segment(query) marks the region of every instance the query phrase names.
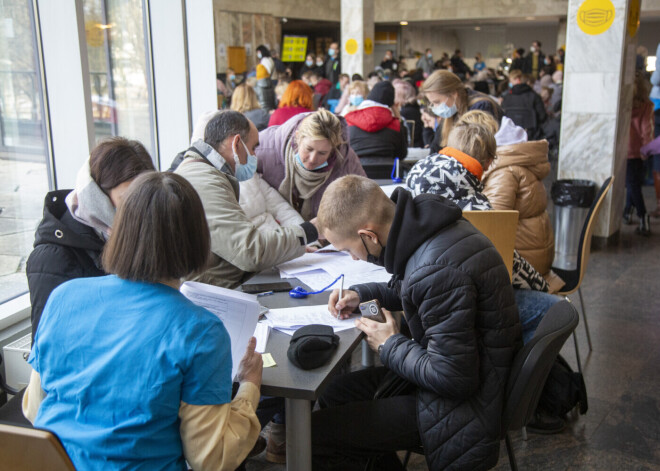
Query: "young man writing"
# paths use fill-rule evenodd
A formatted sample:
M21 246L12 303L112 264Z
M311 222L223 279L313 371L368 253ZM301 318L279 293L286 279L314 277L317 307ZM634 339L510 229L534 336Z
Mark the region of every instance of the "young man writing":
M382 455L377 469L401 469L394 451L423 445L430 469L489 469L498 461L500 424L505 388L513 356L521 342L518 315L507 270L491 242L464 219L458 206L437 195L421 195L415 198L407 191L399 188L389 200L376 183L363 177L346 176L328 186L320 205L318 223L322 234L338 249L347 250L353 257L384 266L393 276L389 284L369 283L345 289L340 300L337 290L330 296L329 311L343 318L355 310L360 302L379 299L387 322L381 323L365 319L356 319L356 326L366 334L369 345L377 351L385 368L363 370L338 378L318 401L322 409L313 414L313 449L314 469L362 469L367 458L374 455ZM388 371L409 383L401 394L374 400L373 395ZM412 339L402 335L388 310L403 310Z

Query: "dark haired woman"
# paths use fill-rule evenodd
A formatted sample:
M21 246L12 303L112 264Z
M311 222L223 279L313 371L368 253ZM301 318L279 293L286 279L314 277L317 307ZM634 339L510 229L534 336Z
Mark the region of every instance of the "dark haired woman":
M219 318L185 298L179 291L180 279L203 269L210 252L210 236L201 200L192 186L181 175L150 172L138 177L130 187L118 212L112 233L103 254L103 265L110 276L71 280L54 290L45 308L29 360L33 370L23 402L24 415L37 427L52 431L59 437L76 469L142 469L187 470L186 459L194 469L234 469L245 459L258 437L260 425L255 413L263 367L261 355L254 351L256 340L251 339L237 372L238 392L232 401L232 361L229 335Z
M59 190L50 192L46 195L42 220L36 230L34 248L28 259L26 268L32 308L31 315L33 340L39 323L43 309L50 294L57 286L71 279L104 275L100 260L101 252L110 232L116 210L130 182L142 172L154 170L151 158L141 142L115 137L103 141L96 146L78 173L74 190Z

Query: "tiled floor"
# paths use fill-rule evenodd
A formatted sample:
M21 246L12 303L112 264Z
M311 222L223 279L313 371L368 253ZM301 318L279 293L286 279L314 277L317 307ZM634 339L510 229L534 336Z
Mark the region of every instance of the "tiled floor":
M513 445L520 469L539 470L660 470L660 219L652 220L653 235L647 239L634 234L634 226L623 226L617 246L593 252L582 288L594 350L589 354L583 323L577 329L589 399L588 413L571 421L563 433L551 436L529 434L529 440L523 441L520 431L512 433ZM284 470L283 466L269 465L261 455L248 462L248 470ZM427 470L424 457L414 455L408 468L412 471ZM574 344L569 340L561 353L575 367ZM509 470L509 465L505 447L502 443L498 470ZM649 188L645 188L649 209L655 209ZM359 351L354 357L354 362L359 363Z

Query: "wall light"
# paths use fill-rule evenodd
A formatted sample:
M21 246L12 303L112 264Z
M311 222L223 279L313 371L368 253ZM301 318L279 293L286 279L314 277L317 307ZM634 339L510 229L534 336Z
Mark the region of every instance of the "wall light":
M404 26L408 25L408 21L400 21L400 25Z
M535 17L533 16L529 16L525 18L526 20L531 21L535 20Z
M481 29L481 27L479 26L477 26L473 29L476 31L480 31Z

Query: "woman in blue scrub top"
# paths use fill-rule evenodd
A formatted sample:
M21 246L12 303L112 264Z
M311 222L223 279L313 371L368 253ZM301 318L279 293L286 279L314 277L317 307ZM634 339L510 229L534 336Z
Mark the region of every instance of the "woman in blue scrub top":
M172 173L147 172L138 177L130 186L115 219L112 233L103 253L103 267L109 276L75 279L63 284L54 290L45 307L29 360L33 370L23 405L25 415L39 428L50 430L58 436L77 469L153 469L186 470L186 459L194 469L235 469L245 458L256 442L260 429L255 410L258 403L262 369L261 356L254 352L255 340L251 340L236 377L241 386L232 400L232 362L229 337L221 321L208 311L193 304L179 292L180 279L204 268L210 250L209 232L201 202L196 192L184 178Z

